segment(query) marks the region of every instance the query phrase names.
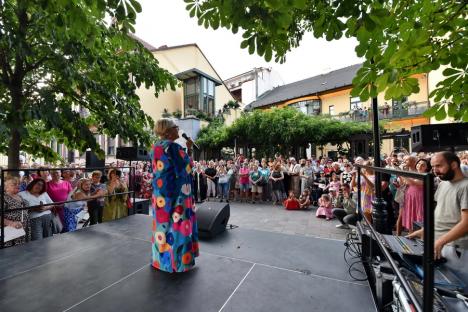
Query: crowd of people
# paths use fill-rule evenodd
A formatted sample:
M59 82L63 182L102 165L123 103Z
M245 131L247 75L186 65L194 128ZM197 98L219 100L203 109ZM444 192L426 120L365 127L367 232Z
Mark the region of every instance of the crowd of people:
M333 159L322 157L297 160L277 155L273 158L249 159L239 154L235 159L194 161L193 172L193 194L197 203L206 201L264 203L283 205L286 210L313 210L317 217L329 220L338 219L337 227L346 229L360 218L357 209L357 171L354 164L373 165L373 160L360 157L351 160L344 156ZM130 169L110 169L104 178L101 171L87 172L83 170L48 170L40 167L33 171L22 171L19 177L8 177L5 182L5 225L24 229L27 234L5 245L20 244L28 240L37 240L57 234L76 230L79 221L87 211L91 225L124 217L128 212L128 190ZM382 174L382 195L387 205L388 227L398 235L414 232L414 222L423 222L423 192L422 181L394 175ZM383 157L382 165L388 168L425 173L431 171L431 154L416 154L394 153ZM135 197L150 199L153 191L151 169L148 163L138 161L135 165ZM361 206L364 215L371 219L375 184L374 171L362 169L361 174ZM468 153L459 153L460 169L468 177ZM8 210L30 206L35 207L28 210ZM126 161L112 165L127 166ZM74 202L56 205L52 203L70 201Z
M4 183L4 206L5 210L4 221L5 226L9 226L24 231L24 235L15 239L10 240L5 243L7 247L24 243L30 240L40 240L56 234L74 231L78 228L78 223L88 216L88 220L91 225L121 218L128 215L129 202L128 189L128 174L117 168L108 168L105 177L101 171L87 172L83 170L61 170L42 168L32 171L30 169L19 172L19 176L15 175L7 176Z
M211 201L234 201L255 203L260 202L270 202L274 205L282 204L287 210L314 210L317 217L329 220L336 218L340 223L336 227L345 229L355 224L359 217L357 210L357 170L354 164L374 166L373 158L365 159L358 157L352 160L344 156L333 159L323 157L304 159L287 158L277 155L273 158L248 159L239 154L235 159L202 161L195 162L194 174L194 194L196 202ZM423 222L423 181L394 175L381 174L382 197L386 201L388 217L388 231L396 230L397 235L414 232L414 222ZM386 168L423 173L431 171L431 158L433 154L424 154L393 153L383 157L381 165ZM375 173L371 170L362 169L360 182L361 208L366 218L372 219L372 203L374 199ZM459 153L460 168L468 177L468 153ZM435 185L441 180L436 178Z

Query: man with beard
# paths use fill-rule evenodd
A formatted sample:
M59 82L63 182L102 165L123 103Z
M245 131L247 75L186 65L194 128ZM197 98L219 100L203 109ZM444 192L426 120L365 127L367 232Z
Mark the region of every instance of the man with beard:
M443 257L447 259L446 265L461 277L464 282L468 282L468 178L464 177L460 167L460 160L454 153L448 152L441 152L434 155L431 160L431 164L435 175L441 179L434 198L437 203L435 210L435 220L434 229L435 233L434 256L437 260ZM410 238L423 237L423 228L407 236Z

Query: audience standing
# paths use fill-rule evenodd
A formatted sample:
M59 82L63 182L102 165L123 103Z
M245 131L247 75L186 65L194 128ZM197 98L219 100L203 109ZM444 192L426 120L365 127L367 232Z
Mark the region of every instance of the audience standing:
M37 178L29 184L24 192L20 192L19 195L31 206L37 206L30 211L31 224L31 240L40 240L52 236L52 217L51 210L53 205L43 206L45 204L53 204L52 200L46 192L46 184L45 180L41 178Z

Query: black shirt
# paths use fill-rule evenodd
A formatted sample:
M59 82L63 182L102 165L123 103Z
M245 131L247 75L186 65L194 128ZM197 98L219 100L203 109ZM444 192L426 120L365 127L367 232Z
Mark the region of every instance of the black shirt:
M205 170L205 174L210 177L213 178L216 176L217 172L215 168L206 168Z

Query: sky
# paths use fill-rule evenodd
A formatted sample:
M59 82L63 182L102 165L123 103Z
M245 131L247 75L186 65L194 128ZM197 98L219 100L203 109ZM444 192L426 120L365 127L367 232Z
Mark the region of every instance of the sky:
M256 54L250 55L246 49L241 49L240 44L242 40L240 33L234 34L229 30L222 28L215 30L197 25L197 18L191 18L185 8L184 0L140 0L143 10L137 17L136 30L136 35L156 47L164 45L170 46L194 43L198 45L223 80L250 70L256 67L270 67L279 73L285 83L289 83L362 62L356 55L354 49L357 43L355 39L348 39L344 38L336 41L328 42L324 39L316 39L310 34L305 35L299 47L286 54L286 61L283 65L272 61L268 63Z

